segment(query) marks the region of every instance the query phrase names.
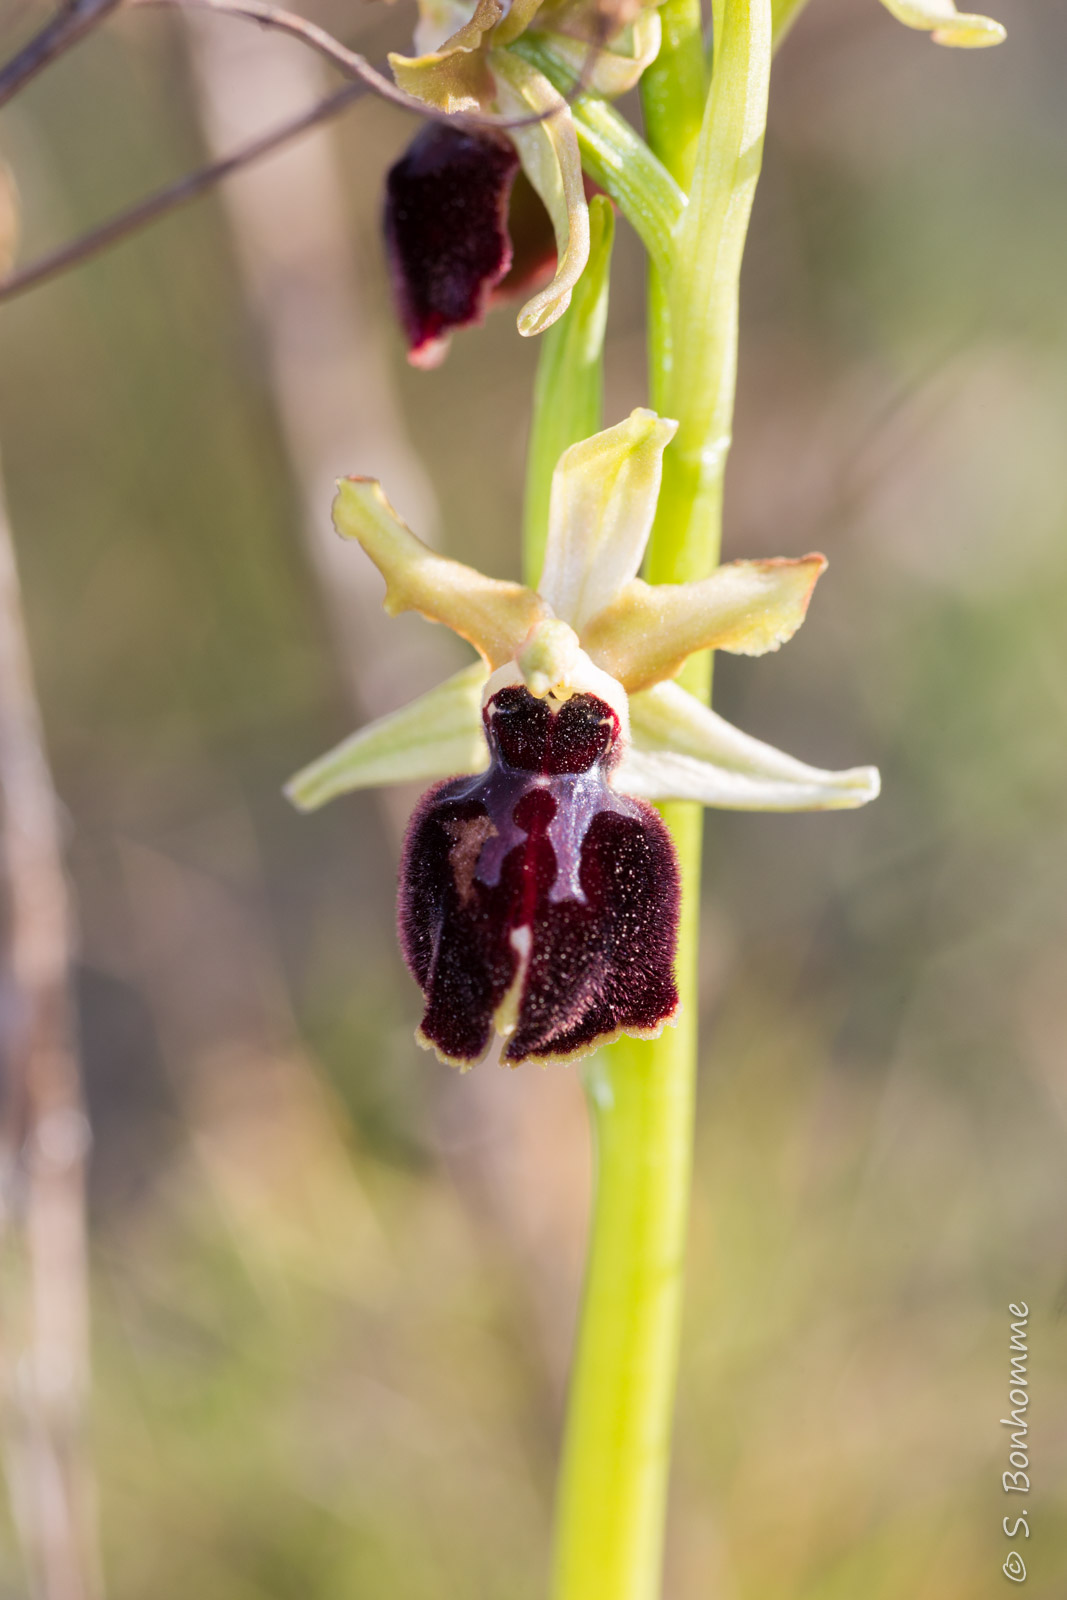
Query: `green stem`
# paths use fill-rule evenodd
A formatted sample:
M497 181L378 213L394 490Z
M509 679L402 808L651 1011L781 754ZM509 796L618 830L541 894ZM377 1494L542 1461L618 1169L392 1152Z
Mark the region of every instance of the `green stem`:
M676 843L682 882L682 910L677 969L682 1008L677 1025L652 1042L622 1041L598 1055L587 1075L595 1138L597 1173L589 1258L560 1475L552 1600L653 1600L659 1591L689 1195L697 1042L697 948L702 816L693 805L674 804L661 808ZM691 199L676 229L670 264L654 287L650 325L651 387L659 405L681 425L665 459L664 485L646 569L653 582L680 582L704 576L717 563L721 534L722 485L733 407L740 263L762 148L771 44L770 0L715 0L716 68L694 149ZM667 82L650 89L652 142L683 137L688 95L672 103ZM677 0L666 0L680 34L687 16L688 43L675 39L676 58L690 74L697 37L696 11ZM682 679L694 693L710 693L710 658L691 661ZM664 162L689 158L658 148Z
M663 399L666 413L679 420L679 431L665 459L664 479L646 574L652 582L680 582L703 576L719 559L723 480L730 441L735 389L739 281L742 254L761 160L766 120L771 48L771 0L715 0L715 71L700 134L689 203L677 230L675 261L668 292L674 351Z
M600 1052L587 1069L586 1080L594 1134L596 1191L580 1330L572 1378L558 1493L552 1600L651 1600L659 1593L682 1297L690 1177L697 1032L696 985L701 815L696 806L663 806L683 867L683 894L677 972L684 1007L677 1024L652 1043L626 1039Z
M707 93L707 81L700 0L666 0L660 9L664 40L658 57L641 79L641 98L647 136L651 149L686 192L691 182ZM650 397L653 408L665 415L672 363L671 318L665 272L653 258L648 274L648 338Z
M664 37L658 57L641 77L641 101L649 147L686 192L691 182L708 86L703 41L703 25L700 0L665 0L659 11Z

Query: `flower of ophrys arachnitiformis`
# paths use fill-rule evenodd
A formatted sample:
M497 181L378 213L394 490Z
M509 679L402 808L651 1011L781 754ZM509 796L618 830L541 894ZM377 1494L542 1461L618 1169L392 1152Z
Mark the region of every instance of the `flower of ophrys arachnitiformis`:
M610 97L632 88L659 50L662 28L655 7L640 0L612 9L599 0L461 0L421 0L415 57L392 54L389 61L399 88L446 113L489 112L512 119L506 130L435 120L426 124L387 175L384 227L393 288L413 364L428 368L442 360L452 330L480 321L493 298L525 292L550 275L521 309L517 323L523 336L541 333L564 312L589 255L589 219L577 137L569 105L541 72L508 47L532 27L565 67L572 68L589 88Z
M693 584L648 586L638 576L660 488L662 453L677 425L639 409L625 421L563 452L554 475L544 571L537 590L486 576L427 548L397 517L374 479L342 480L333 511L338 532L359 542L386 578L386 611L416 610L467 638L481 659L410 704L360 731L293 779L286 792L307 810L346 790L392 782L445 778L424 796L409 826L400 878L399 921L403 954L427 1001L419 1038L448 1062L468 1068L484 1056L495 1031L503 1034L505 1062L570 1060L623 1033L654 1037L678 1006L673 971L678 911L678 878L671 838L649 801L676 798L738 809L797 810L858 807L878 794L878 773L870 767L832 773L808 766L736 730L671 679L690 655L706 648L758 655L788 640L802 621L824 557L736 561Z

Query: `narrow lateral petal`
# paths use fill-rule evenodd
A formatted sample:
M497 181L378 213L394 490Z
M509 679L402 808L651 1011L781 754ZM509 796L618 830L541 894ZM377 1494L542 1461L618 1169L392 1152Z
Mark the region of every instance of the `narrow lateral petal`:
M285 794L297 808L310 812L340 794L363 788L477 773L488 764L488 752L482 724L481 697L488 670L478 661L405 706L365 726L297 774L285 787Z
M590 245L589 219L576 132L570 110L563 98L537 69L508 51L492 50L488 58L497 89L497 101L500 111L516 118L555 110L555 114L535 123L515 127L510 131L525 172L547 209L555 231L557 243L557 269L551 282L524 306L518 317L519 332L526 337L542 332L568 308L572 289L586 266Z
M813 554L802 558L736 562L719 567L708 579L682 585L649 585L635 578L582 631L582 643L593 660L632 693L672 677L690 655L704 648L724 649L732 653L756 655L773 650L792 637L804 619L814 585L827 563L823 555Z
M932 32L933 42L944 46L960 48L985 48L1001 43L1006 38L1006 30L1002 24L983 15L962 13L958 11L952 0L882 0L885 6L897 20L910 27Z
M834 772L812 767L738 730L676 684L665 683L635 695L630 702L632 742L613 778L619 790L650 800L684 799L715 807L746 810L789 811L856 808L878 795L881 782L877 768L863 767Z
M341 536L357 540L386 579L385 610L391 615L414 609L430 620L440 622L468 640L494 669L513 659L535 623L545 614L539 596L519 584L492 579L465 565L438 555L412 533L389 504L377 480L352 476L340 481L333 509L334 523Z
M394 297L408 343L408 360L422 368L437 366L444 356L452 330L481 322L493 294L512 269L513 253L508 224L509 201L519 165L514 147L506 140L436 122L425 125L387 175L383 223Z
M546 555L539 592L557 615L581 632L590 618L600 616L633 579L641 564L654 516L661 482L663 452L678 427L674 421L659 418L654 411L638 408L626 420L570 447L562 454L553 474Z

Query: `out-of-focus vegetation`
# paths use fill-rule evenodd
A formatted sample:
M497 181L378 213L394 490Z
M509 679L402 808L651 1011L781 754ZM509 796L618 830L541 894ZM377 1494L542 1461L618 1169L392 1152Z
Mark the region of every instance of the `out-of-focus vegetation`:
M667 1586L671 1600L989 1600L1003 1591L1009 1300L1030 1304L1034 1427L1028 1595L1053 1600L1067 1584L1067 1260L1065 1254L1067 1071L1067 209L1067 11L1045 0L1004 0L1009 43L982 55L941 51L862 0L812 0L776 64L771 131L746 272L739 413L728 495L728 555L827 552L832 561L805 628L780 657L719 664L716 703L745 727L825 766L878 761L884 798L855 816L710 818L704 952L705 1015L696 1194ZM589 1170L575 1073L450 1075L413 1046L416 998L391 941L397 811L361 796L304 819L284 805L281 781L357 719L305 549L261 317L248 307L226 206L216 197L0 313L0 434L51 755L65 807L82 934L78 996L95 1146L92 1191L96 1387L93 1421L112 1600L520 1600L541 1593L560 1410L579 1279ZM409 374L389 321L376 223L382 174L411 131L400 114L367 101L337 130L362 312L388 341L392 385L439 502L442 543L493 571L516 573L526 410L536 351L499 312L434 374ZM172 17L124 16L43 77L0 118L0 149L21 181L29 254L205 156L187 37ZM643 400L641 254L621 227L609 336L609 421ZM405 37L409 16L325 5L315 15L377 56ZM0 24L9 49L41 18L10 2ZM23 1593L8 1525L0 1558L0 1596ZM353 428L351 466L374 471Z

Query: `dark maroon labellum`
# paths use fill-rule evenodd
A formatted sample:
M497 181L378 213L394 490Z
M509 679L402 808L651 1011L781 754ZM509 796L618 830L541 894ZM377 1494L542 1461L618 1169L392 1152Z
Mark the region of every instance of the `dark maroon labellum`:
M479 322L496 294L521 294L555 261L555 238L546 210L520 171L516 149L502 136L470 132L437 121L425 125L387 175L384 228L394 292L413 364L430 367L442 360L451 331Z
M495 694L483 714L492 763L486 773L439 783L422 798L409 826L400 878L399 927L405 957L427 1000L421 1034L447 1060L466 1066L483 1058L498 1020L507 1039L502 1058L511 1063L577 1056L622 1032L653 1035L678 1007L673 971L679 902L678 874L671 837L652 806L615 792L607 780L619 754L619 720L606 702L585 693L560 703L535 698L523 687L507 687Z
M519 163L514 147L505 140L432 122L425 125L387 176L384 227L396 298L409 345L409 357L415 364L434 365L443 355L449 332L482 319L493 288L506 276L513 258L506 222L509 196Z

